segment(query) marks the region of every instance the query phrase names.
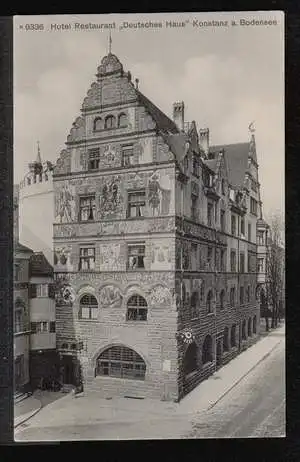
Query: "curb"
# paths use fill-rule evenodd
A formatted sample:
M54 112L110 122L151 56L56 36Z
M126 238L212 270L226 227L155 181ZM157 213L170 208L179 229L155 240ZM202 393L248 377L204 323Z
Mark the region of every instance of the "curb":
M205 411L212 409L218 402L222 399L238 384L250 373L262 362L268 357L279 344L281 341L280 339L273 347L256 363L244 374L235 382L230 387L230 388L225 391L215 402L205 409ZM202 411L204 410L200 411L198 412L204 412Z
M29 412L29 416L28 413L27 413L25 418L16 424L14 425L14 429L15 429L27 421L38 413L42 408L42 404L40 401L40 406L36 409L30 413Z

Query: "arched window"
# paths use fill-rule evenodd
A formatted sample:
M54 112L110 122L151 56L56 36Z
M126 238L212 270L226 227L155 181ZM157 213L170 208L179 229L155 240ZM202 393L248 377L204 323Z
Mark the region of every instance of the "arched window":
M233 286L230 290L230 304L232 308L235 304L235 289Z
M118 116L118 127L126 127L127 125L127 118L126 114L122 113Z
M116 120L114 116L110 115L111 116L107 116L105 120L105 129L115 128L116 126Z
M246 322L247 321L243 320L242 325L242 339L245 340L246 340Z
M248 285L247 290L246 296L247 298L247 303L251 302L250 301L250 285Z
M199 298L198 291L197 293L196 291L192 293L191 298L191 316L192 318L196 318L198 315Z
M93 295L87 294L85 296L84 294L80 300L80 304L79 317L81 319L97 319L98 311L98 304L97 300Z
M225 307L225 290L221 290L220 295L220 308L222 311Z
M127 303L127 320L130 321L146 321L147 319L147 303L145 299L141 296L139 295L134 295L132 296L131 296Z
M123 378L128 379L143 380L145 379L146 365L142 357L133 350L123 346L113 346L103 351L98 358L96 364L96 375Z
M249 318L248 321L248 337L251 337L252 335L252 325L251 318Z
M97 117L96 119L95 117L94 124L94 131L100 130L103 129L103 122L101 118L102 117Z
M223 351L228 351L229 349L229 331L228 327L226 327L224 328L223 339Z
M232 325L231 330L231 347L235 347L236 345L236 325Z
M193 341L188 347L185 354L183 361L183 371L185 376L197 370L197 345Z
M212 313L213 309L213 294L211 290L210 290L207 295L206 305L207 311L207 313Z
M209 362L212 362L213 358L212 357L212 337L209 335L208 334L205 338L202 349L202 364L205 364Z
M257 321L256 316L254 316L253 321L253 333L256 334L257 328Z

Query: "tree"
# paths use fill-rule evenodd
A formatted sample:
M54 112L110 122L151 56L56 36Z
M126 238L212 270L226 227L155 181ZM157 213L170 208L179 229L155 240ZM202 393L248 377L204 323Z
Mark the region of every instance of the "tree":
M271 328L277 327L281 315L280 310L282 311L282 306L284 299L285 289L284 291L285 279L284 275L285 271L285 251L283 242L284 232L282 221L278 215L274 215L270 221L269 236L267 244L267 262L266 260L267 268L267 297L268 303L271 309Z

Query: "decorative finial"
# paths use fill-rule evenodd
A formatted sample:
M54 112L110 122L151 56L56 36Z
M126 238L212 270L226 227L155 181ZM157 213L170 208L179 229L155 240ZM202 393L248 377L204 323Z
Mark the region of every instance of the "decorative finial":
M37 141L37 160L36 158L37 163L41 164L42 163L41 159L40 148L40 143L41 142Z
M253 121L249 124L248 128L251 133L254 133L255 131L254 125L254 121Z
M136 86L137 91L138 90L139 80L137 77L135 80Z
M111 30L109 30L109 42L108 46L109 50L109 54L111 54L111 49L112 41L111 34Z

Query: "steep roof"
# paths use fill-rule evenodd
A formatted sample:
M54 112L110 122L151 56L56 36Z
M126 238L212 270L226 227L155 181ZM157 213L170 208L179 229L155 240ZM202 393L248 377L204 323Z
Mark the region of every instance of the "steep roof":
M164 140L168 145L171 151L175 156L178 162L181 163L183 160L186 153L186 143L188 140L188 136L184 133L177 133L175 134L162 134L162 136Z
M224 145L217 145L209 147L209 152L219 152L224 149L224 154L228 170L229 183L234 187L239 187L243 186L245 175L248 168L248 159L250 147L250 142L244 143L239 143Z
M14 243L14 251L18 251L22 252L33 253L33 250L28 247L25 246L18 241Z
M204 162L212 171L216 172L217 168L217 164L218 160L216 159L210 159L206 160L205 158Z
M180 133L175 123L167 116L156 106L144 95L138 90L136 90L137 95L139 102L143 105L153 118L157 125L158 129L165 133Z
M48 261L42 252L35 252L30 258L29 269L30 267L30 276L53 276L53 268Z

